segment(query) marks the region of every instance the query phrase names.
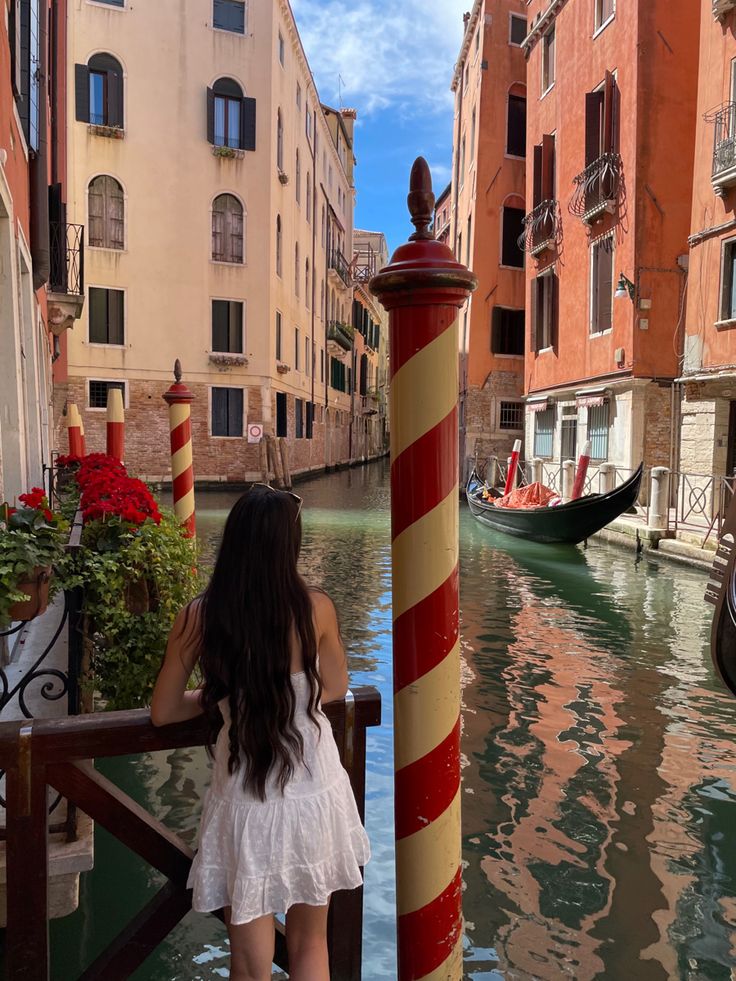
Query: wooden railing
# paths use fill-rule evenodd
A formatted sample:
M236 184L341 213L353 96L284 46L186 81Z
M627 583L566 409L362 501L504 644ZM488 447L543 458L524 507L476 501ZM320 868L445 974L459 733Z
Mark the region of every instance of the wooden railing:
M48 981L50 969L48 914L49 831L47 809L47 788L52 787L161 873L169 880L83 973L79 981L124 981L138 968L191 908L191 892L185 888L193 852L181 839L94 768L95 759L205 745L207 736L203 719L157 729L151 724L148 710L84 715L60 720L34 720L0 725L0 765L6 772L7 828L7 926L5 940L5 976L14 981ZM380 725L381 708L380 695L374 688L359 688L348 694L346 700L325 706L363 820L365 797L366 728ZM331 978L335 981L359 981L361 976L363 888L336 894L332 899L328 929ZM276 965L288 971L284 932L277 922Z

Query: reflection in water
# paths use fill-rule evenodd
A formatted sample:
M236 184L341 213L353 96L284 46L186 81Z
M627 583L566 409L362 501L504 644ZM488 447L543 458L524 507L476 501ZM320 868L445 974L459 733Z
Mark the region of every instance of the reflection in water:
M474 522L463 508L461 535L464 702L463 721L466 977L480 981L492 979L728 979L736 956L736 767L733 753L736 704L716 687L707 653L708 613L702 602L704 576L597 545L583 550L536 546L497 535ZM301 484L305 502L304 570L308 579L328 590L339 606L354 684L377 684L384 698L384 727L369 732L368 825L375 855L366 873L365 981L395 978L392 813L390 551L387 469L379 465ZM53 924L54 979L69 980L149 897L160 879L98 830L95 871L81 881L84 913ZM101 765L125 789L192 841L209 769L202 751L181 750ZM190 914L135 978L155 981L227 977L227 947L223 929L211 919ZM198 529L214 548L233 496L201 496Z

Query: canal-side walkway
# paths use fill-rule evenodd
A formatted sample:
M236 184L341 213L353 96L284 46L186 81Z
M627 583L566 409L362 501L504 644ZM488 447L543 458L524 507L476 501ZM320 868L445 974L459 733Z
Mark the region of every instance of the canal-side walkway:
M645 512L628 515L623 515L611 523L593 537L598 540L651 555L651 557L661 558L707 572L711 570L718 543L717 535L713 534L703 541L707 528L703 526L702 531L682 529L678 530L677 537L665 537L661 530L651 528L647 523L647 516Z

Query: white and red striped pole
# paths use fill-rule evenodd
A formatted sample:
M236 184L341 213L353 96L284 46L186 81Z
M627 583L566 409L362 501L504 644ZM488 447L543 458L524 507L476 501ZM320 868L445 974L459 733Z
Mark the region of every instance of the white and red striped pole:
M522 445L521 440L517 439L514 444L512 454L509 460L507 478L503 496L510 494L515 487L516 477L520 456Z
M170 441L171 447L173 496L175 513L181 524L186 528L188 537L194 538L196 533L193 462L191 422L191 405L195 395L181 382L182 372L180 360L176 359L174 368L175 382L163 396L169 407Z
M395 812L399 981L462 981L462 890L460 800L460 728L459 557L458 337L457 313L478 281L428 229L433 215L434 198L428 165L421 157L412 168L409 206L417 231L369 285L390 314L392 543L393 597Z
M107 394L106 436L107 454L122 463L124 462L125 427L123 392L117 387L110 387Z
M575 500L581 497L583 493L591 456L591 441L586 441L580 456L578 462L571 500Z
M82 457L85 455L84 448L83 426L81 416L76 403L68 403L66 416L67 420L67 427L70 456Z

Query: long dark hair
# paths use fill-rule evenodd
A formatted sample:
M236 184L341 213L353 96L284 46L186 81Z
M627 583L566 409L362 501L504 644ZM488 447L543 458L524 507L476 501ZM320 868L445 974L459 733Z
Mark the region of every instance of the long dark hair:
M243 766L244 781L263 801L268 776L273 770L282 793L298 762L303 762L303 737L294 723L296 702L291 676L292 641L295 637L302 651L304 671L310 689L308 715L318 725L316 713L322 688L317 669L317 648L311 599L306 584L296 569L301 547L301 518L298 500L289 494L257 484L238 499L227 520L212 577L200 601L201 646L200 661L203 678L202 705L214 731L219 722L218 701L228 697L231 720L229 735L229 773Z

